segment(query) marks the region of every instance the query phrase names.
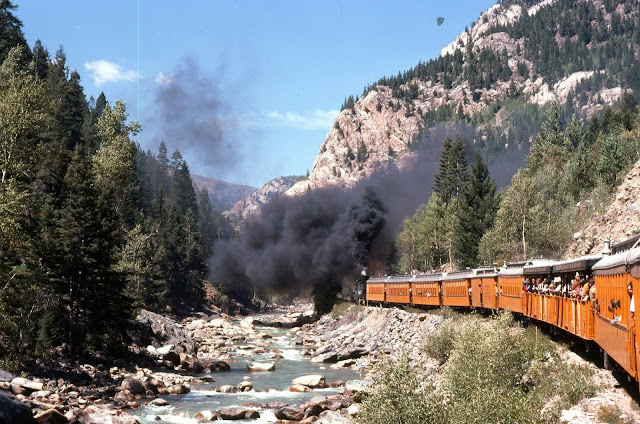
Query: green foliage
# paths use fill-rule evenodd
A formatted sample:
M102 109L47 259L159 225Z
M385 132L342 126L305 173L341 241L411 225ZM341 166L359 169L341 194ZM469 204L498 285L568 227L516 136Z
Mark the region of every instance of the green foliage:
M631 419L627 419L625 420L622 416L622 412L618 406L614 404L610 405L605 405L601 407L597 413L597 418L600 422L608 424L629 424L634 421Z
M493 226L497 209L496 187L494 182L490 179L488 170L481 157L478 153L471 171L469 182L464 185L460 194L453 236L454 257L458 266L462 268L478 266L478 246L481 239L488 229Z
M398 273L410 273L416 270L428 271L439 267L448 261L452 241L456 202L455 201L445 204L436 194L432 194L427 204L420 207L413 216L404 220L395 241L396 252L400 260L397 266Z
M434 178L433 187L434 192L446 203L459 194L463 187L469 179L464 146L462 144L459 133L457 134L453 143L447 134L444 141L439 164L438 171Z
M507 311L487 320L473 315L444 321L436 332L426 338L424 346L428 353L444 364L442 389L448 402L443 406L451 423L485 422L498 423L556 423L561 410L575 405L584 398L595 395L595 387L591 379L592 373L589 369L566 363L559 358L552 343L544 335L539 335L533 327L522 329Z
M444 398L435 391L434 387L423 383L419 375L417 367L410 362L408 356L404 355L399 359L394 361L388 360L381 363L375 370L374 383L375 390L363 400L360 411L356 417L357 423L406 424L444 424L450 422L445 410L442 406Z

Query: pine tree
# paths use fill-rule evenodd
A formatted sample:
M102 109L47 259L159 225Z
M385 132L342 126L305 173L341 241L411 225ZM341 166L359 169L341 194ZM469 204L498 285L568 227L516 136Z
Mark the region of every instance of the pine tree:
M466 155L465 150L460 138L459 134L457 134L453 144L448 136L444 140L442 152L437 174L434 178L433 189L443 202L447 203L453 198L457 196L468 179Z
M495 194L496 188L495 184L490 178L488 169L484 163L480 154L476 154L476 158L471 170L470 181L465 185L460 193L454 235L454 257L459 267L472 267L478 265L478 245L485 232L493 225L497 208L497 202Z
M22 22L12 12L18 7L9 0L0 0L0 62L4 61L10 50L18 46L23 47L20 51L20 60L21 64L27 64L30 55L26 40L22 31Z

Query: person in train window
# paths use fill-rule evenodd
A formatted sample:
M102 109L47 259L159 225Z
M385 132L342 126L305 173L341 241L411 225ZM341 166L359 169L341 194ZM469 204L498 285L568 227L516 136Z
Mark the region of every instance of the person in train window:
M544 292L544 287L543 282L541 277L538 277L536 280L536 288L538 293L541 294Z
M592 285L589 290L589 298L592 304L593 309L594 309L598 314L600 310L600 306L597 297L597 293L595 280L594 280Z
M575 278L571 280L571 290L572 296L576 296L575 295L578 291L580 287L579 279Z
M627 289L628 289L628 293L630 297L630 317L632 322L636 321L635 320L635 308L633 290L633 282L629 282Z
M588 280L587 279L582 287L581 295L581 299L585 301L589 299L589 295L590 289L593 283L593 276L590 276Z
M524 292L528 292L529 290L529 280L527 279L526 278L523 282L523 290Z

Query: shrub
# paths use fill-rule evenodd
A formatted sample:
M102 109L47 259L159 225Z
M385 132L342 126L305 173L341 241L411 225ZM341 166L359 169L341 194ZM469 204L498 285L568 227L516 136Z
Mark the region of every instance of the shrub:
M411 364L407 356L403 355L395 361L384 361L375 370L374 384L375 390L363 400L357 419L358 423L395 424L444 424L448 422L442 396L438 394L432 385L421 385L421 380L418 368Z

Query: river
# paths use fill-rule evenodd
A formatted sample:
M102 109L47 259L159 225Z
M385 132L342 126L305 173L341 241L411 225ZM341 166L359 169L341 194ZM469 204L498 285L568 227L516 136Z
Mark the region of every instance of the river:
M243 404L282 402L293 405L299 405L315 396L337 394L341 388L316 389L311 392L297 393L287 391L293 379L306 374L324 374L328 386L333 381L356 379L360 378L359 373L350 369L331 369L328 364L309 363L309 357L302 355L306 347L293 345L290 329L261 327L260 331L270 334L272 338L265 340L270 345L265 349L267 353L253 354L253 345L250 349L251 339L231 352L232 360L228 362L231 367L230 371L209 374L215 381L202 383L191 383L191 393L179 396L163 395L170 405L161 407L149 405L143 405L132 413L142 424L159 423L198 423L193 417L200 411L205 410L215 411L219 408L231 408L260 409L255 407L243 407ZM251 381L253 388L250 392L228 393L219 393L214 390L223 385L236 385L245 380ZM246 372L246 364L251 361L268 362L276 361L276 371L264 372ZM242 421L232 421L236 423L272 423L278 421L272 410L262 410L258 420ZM281 350L282 359L272 360L271 348Z

